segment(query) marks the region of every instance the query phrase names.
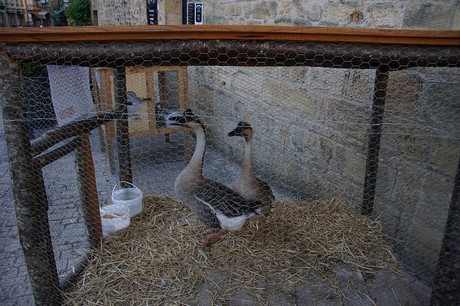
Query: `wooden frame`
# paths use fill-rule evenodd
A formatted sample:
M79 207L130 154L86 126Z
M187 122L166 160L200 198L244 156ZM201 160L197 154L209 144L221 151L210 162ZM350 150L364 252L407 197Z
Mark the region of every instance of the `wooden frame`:
M376 69L377 82L374 87L373 116L373 129L369 141L376 145L369 151L366 169L378 170L378 143L382 121L376 117L382 116L385 102L387 75L389 71L418 67L460 67L460 31L430 31L295 27L251 26L107 26L105 27L1 28L0 33L3 54L0 58L0 79L3 91L3 113L8 150L10 170L13 174L13 188L19 228L25 257L37 304L50 304L61 299L55 265L50 256L50 239L46 212L47 202L45 197L39 195L31 182L39 182L39 188L44 189L42 179L32 158L60 141L75 136L80 136L110 121L117 120L117 137L124 143L120 152L120 179L129 181L131 165L129 150L126 96L126 71L126 67L146 66L138 69L194 65L209 66L219 66L218 56L226 59L220 63L229 66L304 66L361 69ZM114 87L110 92L115 92L114 108L84 121L70 124L48 132L31 142L28 134L23 112L20 86L13 86L12 82L21 74L17 63L29 61L43 64L74 65L97 67L110 67L115 70ZM449 256L450 261L439 261L436 281L440 286L435 286L432 296L432 304L447 303L446 293L457 292L458 273L450 274L452 262L460 262L459 252L450 252L458 246L458 237L445 234L440 257ZM458 174L448 219L448 229L459 228ZM362 212L370 214L372 210L372 196L363 200ZM374 178L366 175L368 194L372 195L375 190ZM35 206L41 215L30 215L30 209ZM90 176L81 180L87 180L92 176L87 169L81 169L82 173ZM44 234L37 239L36 232ZM35 226L33 234L28 229ZM80 158L87 158L84 153Z
M164 26L106 26L72 27L22 28L0 28L0 42L42 42L65 41L106 41L161 40L191 40L195 39L222 40L274 40L295 41L338 42L384 44L427 45L460 45L460 31L404 30L373 29L353 28L313 27L285 26L286 27L272 26L228 25L207 25L199 26L179 25L175 26L168 25Z
M143 104L139 114L141 122L132 121L128 122L130 138L137 138L160 134L165 136L166 143L170 141L169 134L179 132L184 132L185 136L185 156L187 160L191 158L190 131L186 128L180 127L158 127L156 118L155 105L158 103L164 107L167 103L162 94L158 95L160 101L156 101L154 89L153 73L158 73L159 88L160 92L164 91L165 81L163 73L169 71L176 71L178 77L179 111L182 112L187 108L187 92L188 88L187 73L187 67L181 67L131 67L126 69L127 85L127 90L130 90L129 77L136 74L142 74L145 81L145 93L148 100ZM94 68L90 70L93 87L93 93L96 104L99 111L106 111L113 108L114 102L113 74L114 72L112 68ZM102 149L106 147L111 171L114 173L116 169L114 154L113 143L116 137L116 124L112 121L106 124L103 129L99 129L100 135L103 135L100 140ZM97 81L96 70L99 75L99 82Z

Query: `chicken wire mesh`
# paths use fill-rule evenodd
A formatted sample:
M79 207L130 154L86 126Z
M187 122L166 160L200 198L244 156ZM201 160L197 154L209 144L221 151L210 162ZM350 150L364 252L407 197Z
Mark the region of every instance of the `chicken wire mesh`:
M230 204L227 189L240 177L246 152L245 141L239 137L227 137L242 122L250 123L254 134L251 154L254 174L269 185L278 201L341 199L358 211L369 214L381 224L401 265L428 285L432 286L438 262L449 261L450 257L439 257L457 171L460 143L460 90L459 53L457 48L413 47L267 41L160 41L153 43L134 42L7 44L4 50L11 60L3 60L3 106L5 130L15 193L19 232L31 277L36 283L49 284L54 281L33 272L46 271L45 277L56 278L64 288L100 240L100 209L112 204L112 187L120 181L130 181L145 194L179 197L201 218L210 227L220 227L228 221L228 228L239 228L247 216L258 214L262 204L239 194ZM199 131L184 124L186 109L190 109L206 129L206 152ZM188 169L186 183L175 179L189 165L196 165ZM59 293L46 295L42 292L41 300L59 299ZM217 181L220 185L197 179L201 176L200 161L203 177ZM49 260L45 265L36 261L44 256ZM40 295L38 287L34 287L36 298Z

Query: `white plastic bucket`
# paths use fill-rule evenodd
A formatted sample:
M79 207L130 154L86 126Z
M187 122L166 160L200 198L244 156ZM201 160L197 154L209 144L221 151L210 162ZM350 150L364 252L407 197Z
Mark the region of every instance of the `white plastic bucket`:
M112 200L113 204L119 204L124 205L129 208L131 217L137 215L142 211L143 207L143 195L141 190L133 184L128 182L123 181L118 183L113 187L112 194ZM128 184L132 186L132 188L122 188L115 190L120 183L124 183Z
M130 225L130 211L128 207L118 204L113 205L109 205L101 208L100 210L102 229L103 237L107 237L113 235L120 230L124 229Z

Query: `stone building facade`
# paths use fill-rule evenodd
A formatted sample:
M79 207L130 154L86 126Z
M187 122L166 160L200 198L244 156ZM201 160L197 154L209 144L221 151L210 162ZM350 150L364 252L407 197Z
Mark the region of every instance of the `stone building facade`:
M279 1L271 0L239 0L235 1L221 0L214 1L204 1L207 5L206 9L207 23L218 24L259 24L282 25L321 26L409 29L449 30L460 29L460 9L458 1L453 0L441 1L424 0L410 1L382 0L377 1L371 0L348 0L344 1L334 0L319 0L303 1L283 0Z
M242 143L225 135L241 120L249 121L255 129L255 148L254 157L258 175L297 196L311 200L341 198L356 207L361 205L372 104L375 70L326 69L308 67L258 68L214 67L189 67L189 100L191 105L204 119L209 128L209 142L215 148L240 161L242 154ZM382 223L388 235L392 237L401 260L418 275L429 283L432 279L442 239L454 178L459 160L460 135L460 72L456 69L410 69L390 73L382 139L375 205L375 215ZM460 3L454 0L438 1L315 0L308 1L288 0L217 0L204 2L204 24L223 24L290 25L433 30L460 30ZM145 24L145 1L133 1L128 4L110 0L99 0L99 24ZM181 1L163 1L159 2L159 24L180 24Z

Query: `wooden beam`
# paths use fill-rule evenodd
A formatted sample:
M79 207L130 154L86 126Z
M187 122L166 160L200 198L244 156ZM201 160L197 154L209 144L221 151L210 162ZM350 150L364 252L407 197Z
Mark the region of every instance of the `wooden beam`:
M126 71L125 67L118 67L115 69L114 80L115 102L115 108L119 110L119 118L116 123L116 128L118 145L119 163L119 178L122 183L124 181L132 183L132 167L130 150L129 129L127 101ZM120 185L125 189L125 183Z
M74 138L66 143L48 152L44 152L44 153L33 157L34 161L39 168L42 168L57 160L79 148L82 144L80 138Z
M42 135L38 138L32 141L31 146L31 150L33 157L42 153L47 149L51 147L59 142L68 138L80 135L87 133L96 128L116 118L116 110L113 111L109 112L101 113L97 115L90 118L74 122L72 122L61 127L57 127L49 130Z
M0 57L0 86L3 100L1 104L3 115L6 142L10 169L12 176L12 183L19 238L22 248L34 296L36 305L61 305L62 297L59 287L59 281L54 256L48 218L48 202L41 168L36 166L32 158L29 129L23 109L24 102L21 81L19 77L19 67L15 64L7 61L4 57Z
M85 41L122 41L145 40L189 40L193 39L206 40L274 40L297 41L336 42L371 43L378 44L447 45L460 45L460 31L404 30L323 27L275 26L239 25L205 25L201 26L179 25L167 25L163 26L106 26L72 27L19 28L0 28L0 41L8 43L13 42L42 42Z
M100 216L99 204L96 179L90 141L88 134L84 134L80 137L81 145L78 149L77 148L75 161L78 175L78 181L82 204L82 209L89 238L90 245L92 249L98 248L102 239L102 228Z

